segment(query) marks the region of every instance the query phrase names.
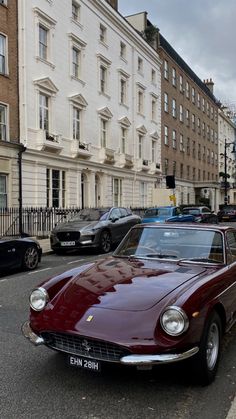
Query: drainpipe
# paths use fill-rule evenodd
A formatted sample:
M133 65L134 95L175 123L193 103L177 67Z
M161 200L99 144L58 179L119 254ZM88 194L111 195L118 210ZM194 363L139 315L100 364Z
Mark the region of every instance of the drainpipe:
M22 216L22 153L26 151L26 147L22 144L20 142L20 149L18 153L18 157L19 175L19 199L18 197L19 205L19 233L20 237L24 237L23 229Z

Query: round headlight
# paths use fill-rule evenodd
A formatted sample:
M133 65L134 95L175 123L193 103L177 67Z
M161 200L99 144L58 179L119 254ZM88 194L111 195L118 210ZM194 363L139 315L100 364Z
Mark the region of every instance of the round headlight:
M163 329L168 335L175 336L181 335L182 333L186 331L189 325L189 321L187 316L186 314L181 308L173 306L171 306L166 308L161 317L161 325Z
M49 299L49 297L47 291L43 288L39 287L31 292L30 299L30 306L33 310L38 311L42 311L46 305Z

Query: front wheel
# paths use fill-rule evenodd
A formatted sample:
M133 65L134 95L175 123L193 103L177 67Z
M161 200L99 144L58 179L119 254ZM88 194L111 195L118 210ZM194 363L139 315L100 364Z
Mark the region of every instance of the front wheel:
M36 247L35 246L31 246L26 249L24 254L23 257L23 268L27 269L28 270L32 270L36 268L38 264L39 260L39 254Z
M218 314L214 310L207 320L202 337L198 354L192 359L195 376L199 382L203 385L207 385L211 383L215 378L219 362L222 331L222 325L221 320Z
M100 249L103 253L107 253L110 252L112 244L111 236L109 232L110 231L104 230L106 231L102 231L100 238L100 246L99 244Z

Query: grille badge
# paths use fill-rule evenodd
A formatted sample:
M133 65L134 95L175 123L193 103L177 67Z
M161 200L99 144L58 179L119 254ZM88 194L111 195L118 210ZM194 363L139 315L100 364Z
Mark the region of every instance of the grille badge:
M91 350L91 346L89 346L89 344L87 340L83 340L81 344L83 348L84 348L86 352L89 352Z

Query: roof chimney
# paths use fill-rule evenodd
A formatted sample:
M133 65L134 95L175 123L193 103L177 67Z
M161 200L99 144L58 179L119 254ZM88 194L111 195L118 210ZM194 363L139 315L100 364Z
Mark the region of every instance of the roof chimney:
M209 79L203 80L205 84L213 95L214 83L211 78L208 80Z
M118 0L105 0L116 10L118 10Z

